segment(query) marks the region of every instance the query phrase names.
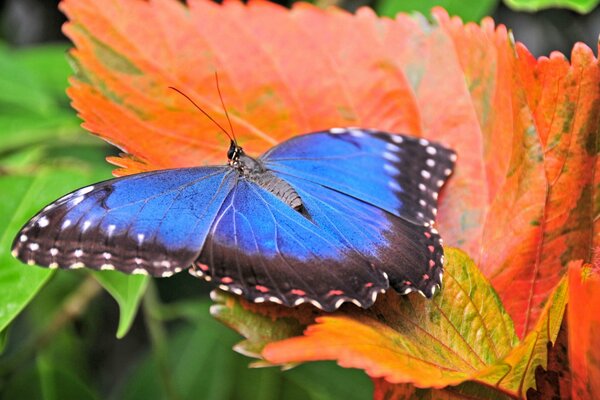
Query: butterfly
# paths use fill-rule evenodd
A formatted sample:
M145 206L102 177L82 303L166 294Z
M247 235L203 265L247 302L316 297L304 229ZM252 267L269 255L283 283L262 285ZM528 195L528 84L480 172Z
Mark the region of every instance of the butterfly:
M378 294L392 288L402 294L417 291L430 298L441 285L443 269L442 240L434 226L439 191L453 171L457 154L442 145L423 139L375 130L354 128L335 128L328 130L296 136L272 148L258 158L250 157L233 139L227 154L228 164L153 171L112 179L79 189L51 203L31 219L15 237L12 254L26 264L67 269L88 268L167 277L186 269L193 275L257 303L268 301L292 307L307 302L325 311L334 311L347 301L367 309L374 303Z

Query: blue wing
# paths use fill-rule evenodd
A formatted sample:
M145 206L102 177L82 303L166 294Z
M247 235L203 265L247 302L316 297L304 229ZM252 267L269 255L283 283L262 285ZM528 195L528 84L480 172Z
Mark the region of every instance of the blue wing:
M370 130L336 128L329 131L297 136L275 147L261 157L267 167L293 186L300 196L312 221L329 232L347 246L364 255L377 269L386 272L391 286L402 294L417 290L429 297L433 295L436 287L441 284L443 265L443 248L438 232L433 226L437 208L438 193L453 169L456 157L454 152L438 144L422 139Z
M124 272L168 276L192 264L199 254L215 216L233 186L234 177L229 167L200 167L157 171L114 179L80 189L67 195L48 206L29 221L18 234L13 244L13 254L24 262L57 268L78 268L84 266L95 269L118 269Z
M372 130L335 128L329 131L297 136L273 148L261 157L267 168L277 173L282 178L295 177L327 187L363 201L417 224L432 224L435 218L438 193L453 169L456 156L454 152L438 144L421 139Z
M255 183L240 179L223 204L209 235L195 269L196 275L210 278L222 288L244 296L257 302L268 301L280 303L290 306L309 302L327 311L335 310L344 302L352 302L366 308L373 303L377 294L388 288L388 282L383 271L376 268L368 259L351 247L340 241L338 235L332 233L327 227L316 224Z

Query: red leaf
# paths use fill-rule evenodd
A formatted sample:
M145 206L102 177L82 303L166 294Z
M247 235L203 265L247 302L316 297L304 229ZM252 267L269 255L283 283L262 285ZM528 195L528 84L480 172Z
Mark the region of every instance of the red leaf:
M593 267L589 265L581 266L581 262L570 263L569 274L570 296L568 308L569 344L569 356L572 378L572 398L576 400L593 399L600 398L600 345L599 341L600 329L600 271L597 266Z

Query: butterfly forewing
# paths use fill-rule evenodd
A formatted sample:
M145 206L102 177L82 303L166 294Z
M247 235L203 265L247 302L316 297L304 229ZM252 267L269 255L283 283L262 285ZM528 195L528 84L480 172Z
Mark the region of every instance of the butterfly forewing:
M371 130L337 128L328 131L295 137L275 147L261 157L269 169L278 172L282 178L293 176L331 188L371 204L417 224L432 223L437 212L437 198L440 190L453 169L456 156L454 152L436 143L421 139Z
M189 266L198 255L217 212L232 186L233 175L229 168L199 167L186 169L157 171L114 179L80 189L51 204L39 213L25 225L15 239L13 246L13 254L24 262L54 268L70 268L117 269L124 272L168 276Z

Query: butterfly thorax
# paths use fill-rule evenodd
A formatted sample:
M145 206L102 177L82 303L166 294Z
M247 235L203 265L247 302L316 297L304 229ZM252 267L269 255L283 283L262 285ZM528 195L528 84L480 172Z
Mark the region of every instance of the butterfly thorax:
M229 165L239 173L241 177L255 183L276 196L288 205L299 212L304 213L304 206L301 198L294 188L287 182L277 176L271 171L266 168L261 161L245 154L241 147L232 145L228 153L229 159Z

